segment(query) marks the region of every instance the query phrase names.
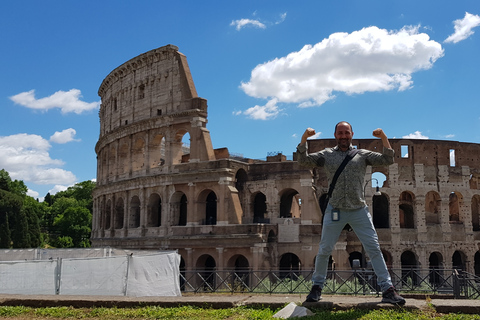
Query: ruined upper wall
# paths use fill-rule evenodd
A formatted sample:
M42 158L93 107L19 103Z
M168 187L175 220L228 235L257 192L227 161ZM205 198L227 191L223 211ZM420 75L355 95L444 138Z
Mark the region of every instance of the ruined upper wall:
M464 173L462 168L468 168L471 175L471 187L475 189L479 188L478 183L480 176L480 144L460 142L456 141L413 139L389 139L391 145L395 152L395 162L398 166L399 180L406 181L415 181L415 165L423 165L423 172L425 181L437 181L442 168L448 168L449 181L453 182L456 178L460 179ZM380 139L353 139L352 144L358 148L381 152L383 147ZM328 147L332 147L336 145L335 139L323 139L313 140L308 140L309 146L309 152L316 152ZM388 171L384 168L373 168L372 172L382 172L388 176Z
M115 69L105 78L99 88L98 94L101 98L102 102L99 114L101 125L100 136L113 131L119 127L143 120L158 116L164 116L199 108L206 111L206 103L197 99L192 99L198 97L186 58L175 45L167 45L142 54L126 62Z

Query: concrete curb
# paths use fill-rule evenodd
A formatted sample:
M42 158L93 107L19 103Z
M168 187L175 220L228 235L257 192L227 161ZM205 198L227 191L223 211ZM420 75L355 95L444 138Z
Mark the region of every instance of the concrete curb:
M206 307L219 309L243 306L255 308L267 307L273 310L281 309L292 302L310 309L340 310L361 309L388 309L401 308L411 310L434 310L440 313L457 313L480 314L480 300L429 299L423 298L416 299L408 298L406 304L402 306L380 303L380 297L362 296L324 295L322 300L316 303L304 303L305 296L301 295L219 295L215 294L193 295L186 295L179 297L135 297L113 296L90 296L48 295L10 295L0 294L0 306L50 307L69 306L76 308L111 307L125 308L130 307L152 306L169 307L188 306Z

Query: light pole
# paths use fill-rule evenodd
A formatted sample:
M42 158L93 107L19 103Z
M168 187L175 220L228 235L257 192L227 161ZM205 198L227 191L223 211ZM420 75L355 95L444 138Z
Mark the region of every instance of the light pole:
M367 180L364 187L364 197L365 199L366 188L369 182L372 182L374 179L376 182L376 190L373 196L377 196L381 195L378 184L379 183L378 179L374 178L370 178L372 179ZM363 244L361 244L362 246L362 262L361 264L364 269L367 267L366 264L366 259L365 250ZM372 220L373 218L373 209L372 211ZM373 203L372 204L373 206Z

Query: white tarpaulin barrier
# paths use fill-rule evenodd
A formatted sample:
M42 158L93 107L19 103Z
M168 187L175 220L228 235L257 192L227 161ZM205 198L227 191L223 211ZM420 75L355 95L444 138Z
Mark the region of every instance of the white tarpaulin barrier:
M57 260L49 260L47 261L30 261L4 262L0 263L0 293L5 294L56 294L56 279Z
M126 278L128 269L128 262L127 255L123 257L100 258L82 259L62 259L61 265L59 294L64 295L125 295Z
M135 253L99 258L59 258L46 260L28 261L0 262L0 293L9 294L51 294L74 295L124 295L137 297L144 296L181 296L179 280L180 274L179 268L180 256L176 251L163 251L155 254L143 255L135 255ZM118 250L117 255L122 251ZM65 255L67 251L61 253Z
M162 255L132 256L130 261L128 274L127 289L127 295L136 297L145 296L181 296L179 278L179 272L180 256L177 254L164 254Z

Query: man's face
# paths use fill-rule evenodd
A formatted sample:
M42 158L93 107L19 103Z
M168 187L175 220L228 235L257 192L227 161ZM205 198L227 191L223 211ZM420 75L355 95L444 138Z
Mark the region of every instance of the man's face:
M337 143L338 147L343 151L347 150L351 144L353 135L351 128L348 124L344 123L337 124L337 128L334 135Z

